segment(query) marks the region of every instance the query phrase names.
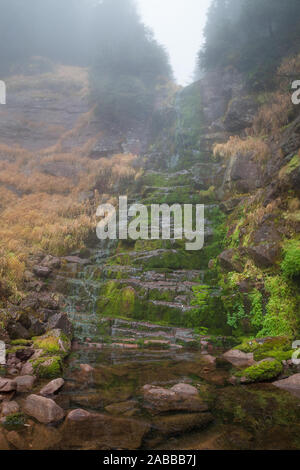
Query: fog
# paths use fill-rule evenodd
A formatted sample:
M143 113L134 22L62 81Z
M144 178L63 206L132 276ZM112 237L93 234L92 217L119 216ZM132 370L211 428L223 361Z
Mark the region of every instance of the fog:
M205 25L207 12L211 0L136 0L143 22L152 28L158 41L165 46L169 54L174 73L178 83L185 85L192 81L197 52L199 51L202 41L202 32Z

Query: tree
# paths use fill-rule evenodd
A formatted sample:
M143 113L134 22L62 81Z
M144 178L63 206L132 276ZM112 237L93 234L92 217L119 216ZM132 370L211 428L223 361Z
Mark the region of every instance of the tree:
M95 8L95 21L94 26L96 30L94 35L95 41L95 61L93 67L92 79L94 94L99 105L98 110L107 117L108 121L125 122L131 119L141 119L147 116L153 109L155 89L161 78L171 78L171 70L166 52L155 40L151 32L142 23L137 13L135 5L132 0L105 0Z
M298 48L300 39L299 35L300 17L300 2L296 0L214 0L209 11L207 25L205 31L205 44L199 55L199 64L207 70L229 65L234 66L248 77L250 85L260 87L264 82L269 86L268 80L284 56Z

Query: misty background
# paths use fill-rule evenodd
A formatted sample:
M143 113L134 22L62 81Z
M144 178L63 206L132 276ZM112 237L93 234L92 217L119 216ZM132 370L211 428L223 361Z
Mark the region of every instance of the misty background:
M203 31L206 23L208 9L212 0L136 0L142 21L153 29L155 36L159 43L166 47L170 57L170 61L173 69L175 77L178 83L184 86L193 81L196 64L196 57L198 52L204 41Z

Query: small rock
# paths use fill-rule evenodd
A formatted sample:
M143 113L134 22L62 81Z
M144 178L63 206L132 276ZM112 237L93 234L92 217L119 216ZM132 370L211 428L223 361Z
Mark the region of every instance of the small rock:
M52 271L48 267L40 266L34 266L33 269L34 274L38 277L41 278L47 279L50 275Z
M43 424L47 424L54 423L60 421L64 418L64 411L51 399L36 395L30 395L26 400L24 406L24 412L28 415L33 417Z
M14 401L9 401L11 402L4 402L2 405L2 415L4 416L8 416L15 413L19 412L20 407L19 407L18 403Z
M145 403L145 407L153 414L157 414L172 411L181 411L192 412L207 411L208 407L200 397L196 388L186 384L178 384L169 389L168 389L151 385L145 385L142 390L143 392Z
M64 381L62 378L58 378L54 380L53 380L41 389L40 394L40 395L44 396L44 397L53 395L60 390L63 386L65 382Z
M95 369L89 365L87 364L80 364L80 366L79 366L82 372L86 373L90 373L94 371Z
M16 385L17 387L15 380L0 378L0 392L10 392L16 390Z
M250 366L255 364L254 358L253 357L253 353L245 353L239 350L238 350L233 349L224 353L222 357L228 361L233 365L237 367L245 367Z
M213 356L208 354L206 354L202 356L205 360L207 362L210 364L215 365L216 363L216 357Z
M59 258L58 258L50 255L46 256L42 262L42 266L46 267L50 269L60 269L61 265L61 261Z
M15 379L17 386L17 392L21 393L25 393L31 391L33 387L36 377L31 375L23 375L21 376L20 376Z
M184 396L198 396L198 391L195 387L185 383L179 383L172 387L170 390L176 393L181 394Z
M24 362L30 359L34 353L35 352L34 349L28 348L24 348L26 349L21 349L16 351L16 357L23 362L24 360Z
M22 367L21 372L21 376L31 375L35 372L34 371L32 364L29 362L25 363Z

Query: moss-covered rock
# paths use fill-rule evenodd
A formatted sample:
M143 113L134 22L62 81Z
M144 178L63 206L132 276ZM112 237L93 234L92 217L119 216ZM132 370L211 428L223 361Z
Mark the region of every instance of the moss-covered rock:
M61 377L63 365L61 356L53 356L51 357L42 357L35 360L29 360L32 364L35 375L37 375L41 378L50 379Z
M69 353L71 349L71 341L62 331L58 329L54 329L49 331L43 336L33 338L33 345L35 349L42 349L46 355L57 355L61 357L66 357Z
M271 380L277 378L279 374L283 371L283 365L279 361L275 360L264 360L259 363L248 368L236 374L236 377L242 377L244 382L245 380L247 383L256 382L262 382Z
M257 352L261 352L261 353L275 350L282 351L289 351L291 348L291 338L283 336L281 337L269 337L256 339L246 340L241 344L240 344L234 348L246 353L253 352L253 353Z

